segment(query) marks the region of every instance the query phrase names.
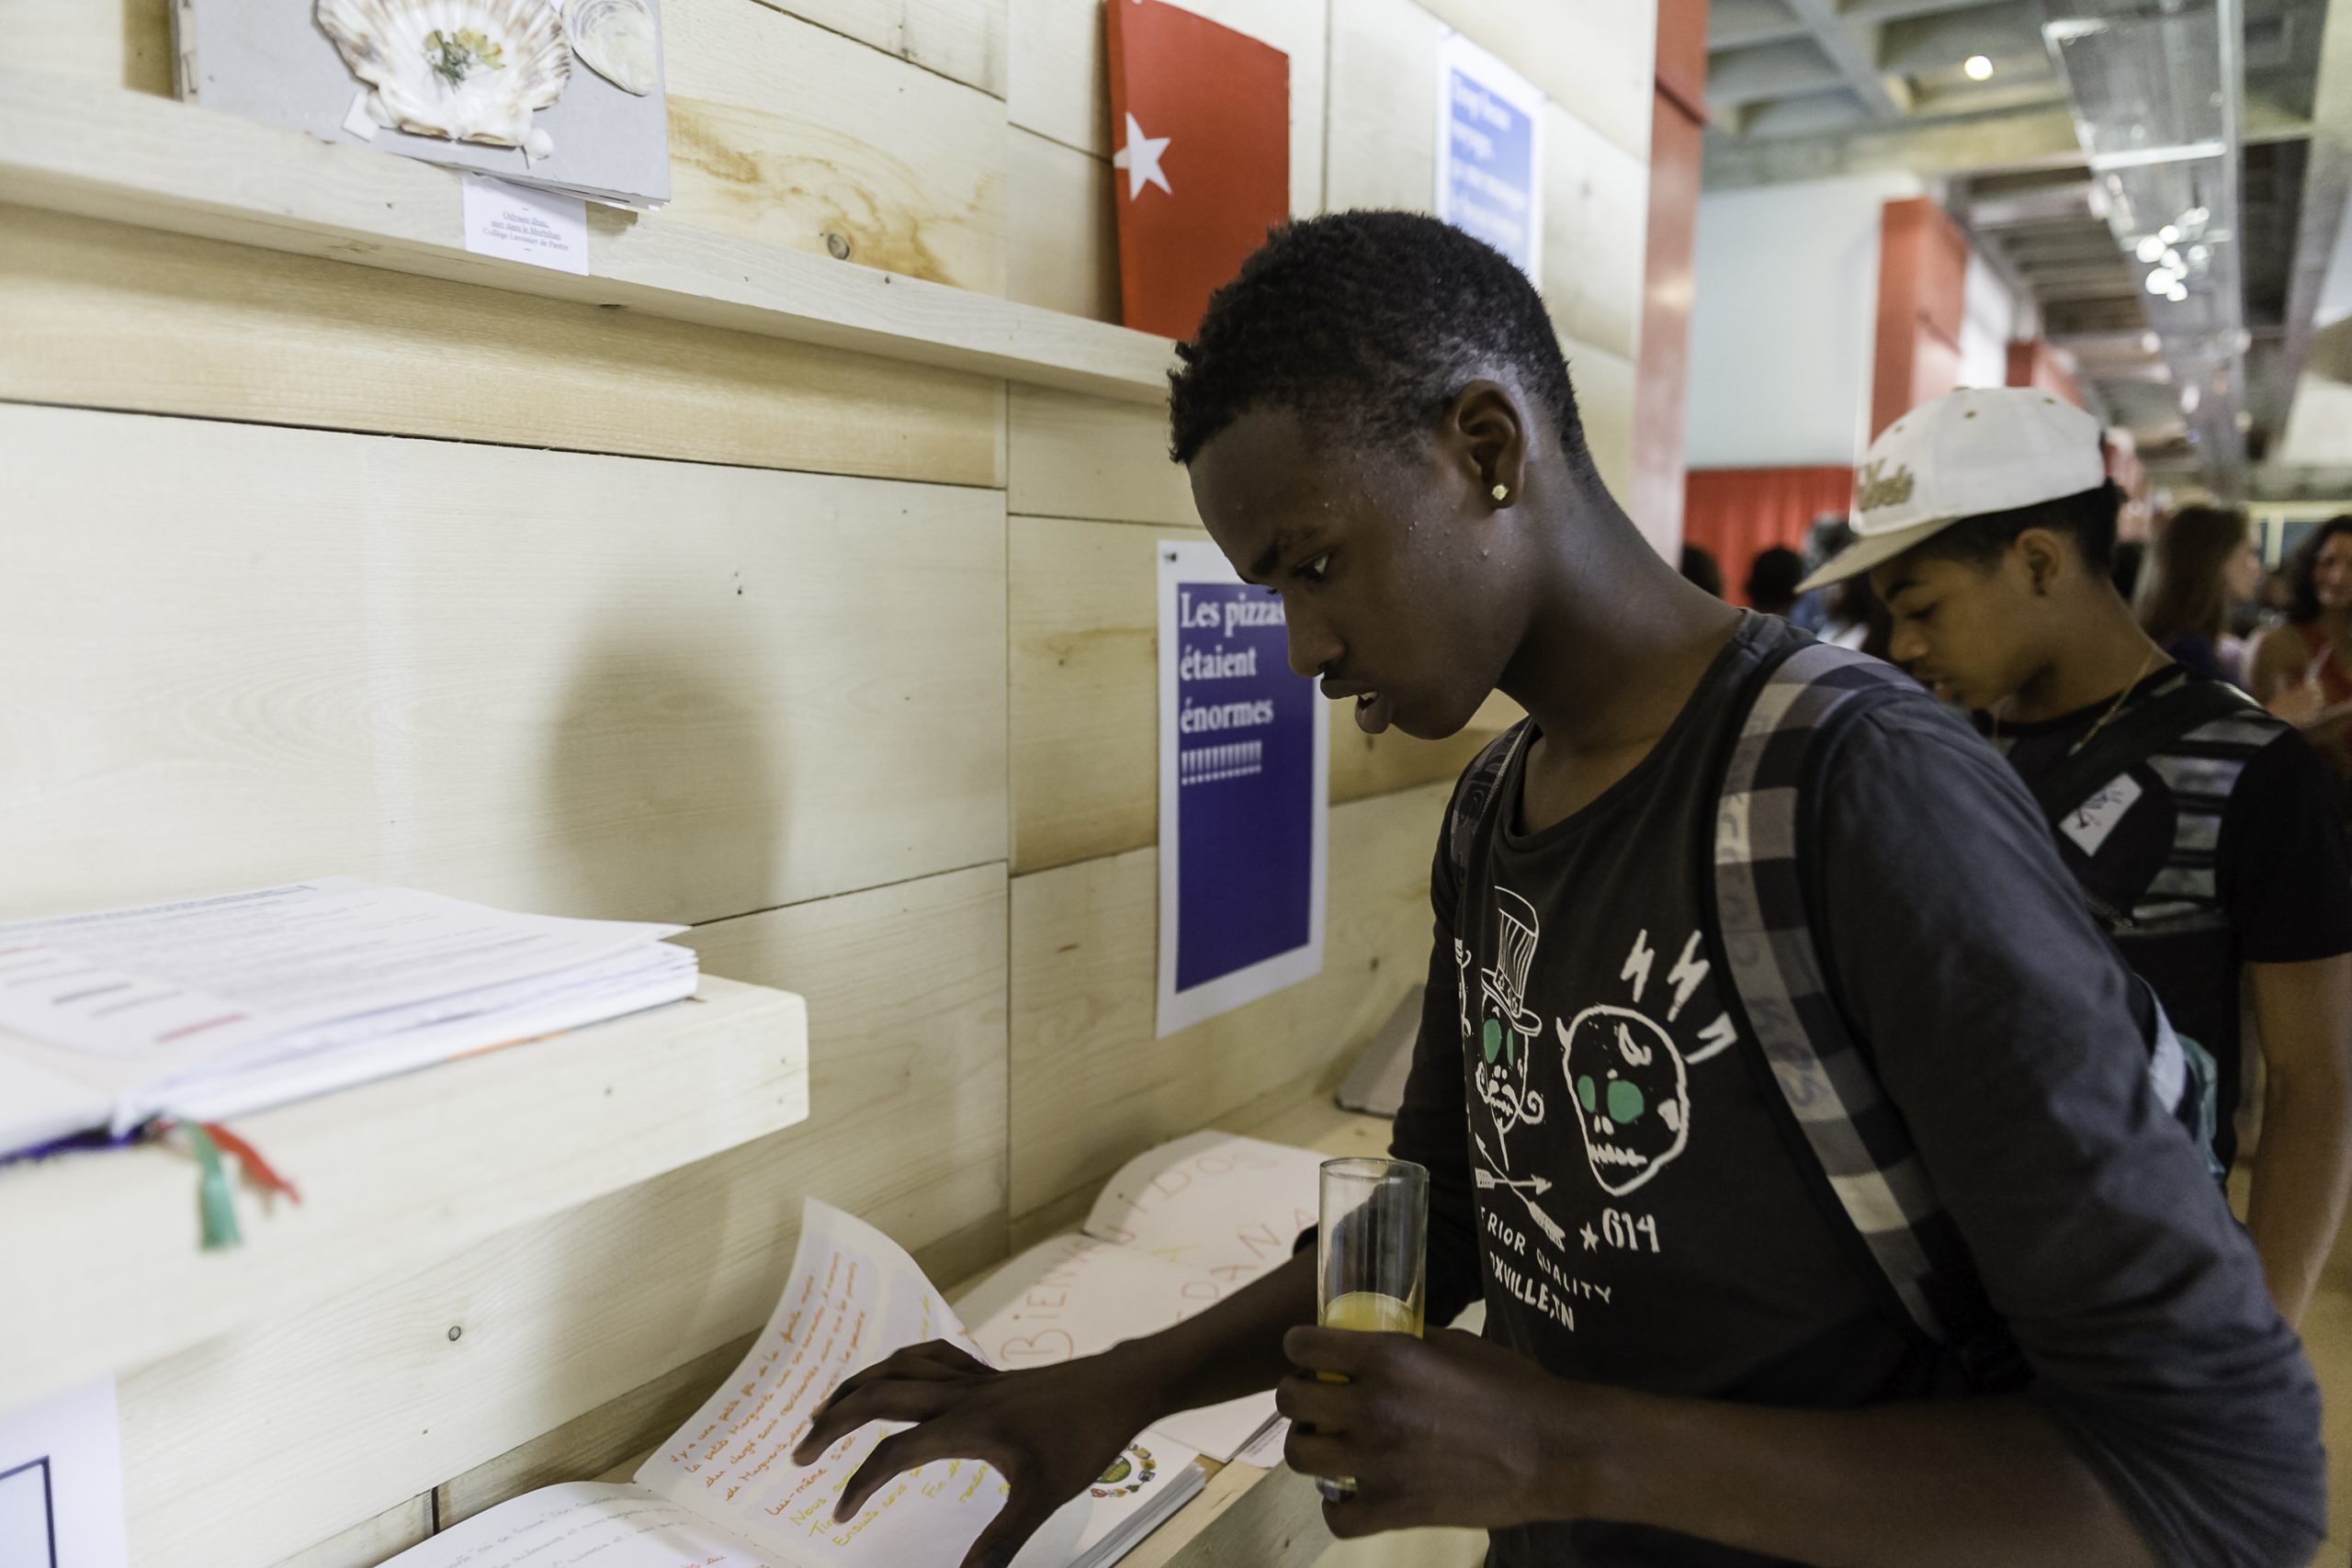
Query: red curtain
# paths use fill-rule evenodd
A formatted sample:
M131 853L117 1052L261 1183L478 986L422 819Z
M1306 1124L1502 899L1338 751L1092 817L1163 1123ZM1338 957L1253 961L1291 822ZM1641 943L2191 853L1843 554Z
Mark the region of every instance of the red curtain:
M1722 568L1728 599L1744 604L1747 574L1755 555L1776 544L1802 551L1814 521L1824 515L1846 516L1855 483L1851 467L1798 468L1693 470L1687 475L1684 538L1713 552Z

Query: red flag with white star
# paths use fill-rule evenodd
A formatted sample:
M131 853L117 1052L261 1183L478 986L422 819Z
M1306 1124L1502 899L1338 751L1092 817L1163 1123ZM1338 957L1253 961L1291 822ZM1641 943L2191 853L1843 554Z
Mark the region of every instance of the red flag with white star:
M1159 0L1105 0L1114 145L1114 198L1117 209L1124 320L1130 328L1182 338L1193 334L1214 290L1237 276L1242 262L1289 213L1288 59L1283 51Z

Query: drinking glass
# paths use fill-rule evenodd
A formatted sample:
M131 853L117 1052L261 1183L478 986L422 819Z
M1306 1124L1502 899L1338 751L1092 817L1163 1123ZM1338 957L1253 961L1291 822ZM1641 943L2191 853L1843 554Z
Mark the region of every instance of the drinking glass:
M1317 1238L1318 1322L1324 1327L1356 1331L1404 1333L1419 1337L1423 1333L1429 1171L1419 1164L1393 1159L1360 1157L1329 1160L1320 1167L1320 1227ZM1349 1478L1317 1478L1317 1488L1328 1500L1343 1501L1354 1495L1355 1482ZM1325 1381L1345 1381L1326 1372Z

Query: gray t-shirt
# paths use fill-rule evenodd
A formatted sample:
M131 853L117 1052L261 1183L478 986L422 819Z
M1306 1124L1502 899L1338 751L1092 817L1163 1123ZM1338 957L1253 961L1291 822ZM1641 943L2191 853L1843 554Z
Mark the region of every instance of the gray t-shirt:
M1483 1296L1490 1337L1562 1377L1689 1396L1816 1409L1970 1393L1954 1360L1899 1319L1820 1178L1709 957L1702 835L1713 821L1725 749L1757 681L1803 635L1769 617L1748 617L1650 756L1583 811L1536 834L1518 830L1519 766L1507 736L1464 773L1436 861L1430 998L1394 1149L1432 1169L1430 1314L1436 1322ZM2032 803L1997 754L1923 694L1885 702L1846 724L1820 779L1808 893L1833 994L1871 1060L2032 1371L2030 1392L2078 1443L2171 1563L2250 1568L2303 1562L2324 1530L2317 1393L2296 1340L2270 1307L2255 1258L2188 1136L2154 1102L2128 973L2087 916ZM1495 1564L1758 1564L1761 1558L1665 1532L1588 1521L1497 1533ZM1453 867L1474 840L1488 852L1464 908ZM1476 831L1490 795L1506 815Z

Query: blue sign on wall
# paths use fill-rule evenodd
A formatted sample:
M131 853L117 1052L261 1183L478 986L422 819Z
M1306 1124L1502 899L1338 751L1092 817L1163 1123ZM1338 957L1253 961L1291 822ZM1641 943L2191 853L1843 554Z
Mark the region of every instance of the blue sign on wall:
M1319 972L1323 932L1329 706L1311 682L1290 672L1281 602L1272 592L1241 584L1215 547L1195 541L1162 542L1160 574L1160 1034L1170 1032Z
M1542 95L1516 73L1459 35L1450 35L1440 51L1437 215L1500 250L1532 278L1541 275L1543 152L1541 130Z

